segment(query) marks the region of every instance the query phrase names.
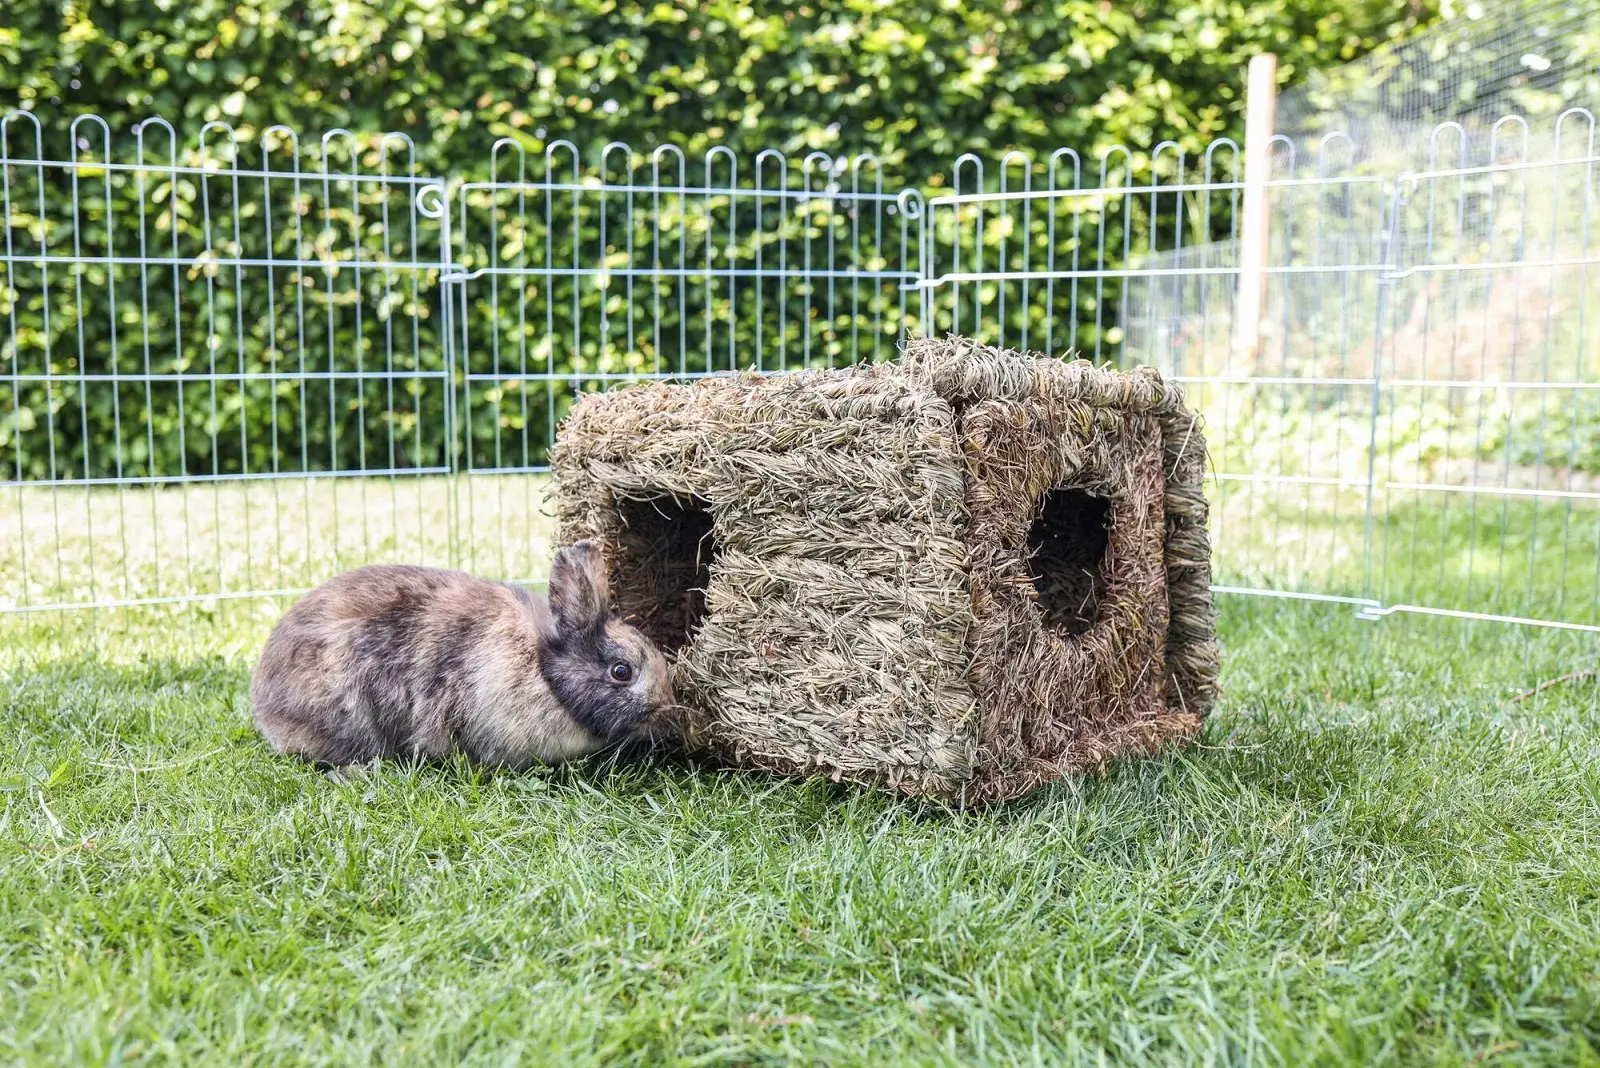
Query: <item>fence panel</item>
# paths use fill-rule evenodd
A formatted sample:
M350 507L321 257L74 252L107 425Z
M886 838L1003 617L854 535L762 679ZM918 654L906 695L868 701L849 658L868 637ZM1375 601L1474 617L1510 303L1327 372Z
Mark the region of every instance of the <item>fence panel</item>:
M1151 364L1185 385L1191 402L1206 418L1214 480L1213 531L1219 585L1223 590L1365 603L1366 504L1381 280L1387 272L1384 237L1389 183L1355 171L1349 139L1329 138L1308 159L1287 141L1277 145L1277 164L1263 197L1272 225L1262 276L1265 314L1252 347L1239 344L1241 165L1237 145L1219 140L1196 162L1168 143L1145 155L1116 147L1089 167L1072 154L1059 152L1040 165L1014 152L989 169L970 156L955 164L950 193L928 202L934 241L926 287L935 326L994 342L1123 365Z
M384 557L439 559L432 532L415 526L416 498L437 494L425 479L449 469L444 417L449 390L442 341L440 196L436 181L418 172L415 149L403 136L362 139L340 132L303 145L292 131L275 127L247 145L221 124L210 124L189 144L158 119L118 136L94 116L79 117L61 137L26 112L0 121L0 381L0 611L143 603L302 588L352 561Z
M1373 614L1406 611L1528 620L1585 628L1600 626L1600 460L1600 357L1590 323L1595 257L1592 231L1596 170L1594 119L1574 110L1542 130L1509 118L1477 138L1459 126L1440 127L1430 145L1430 168L1397 181L1394 243L1397 257L1384 333L1371 562Z
M1417 611L1600 629L1600 362L1589 321L1596 149L1592 116L1574 109L1539 129L1516 117L1483 128L1439 127L1416 174L1342 133L1306 146L1276 139L1270 180L1251 193L1238 146L1223 138L1194 158L1169 141L1150 150L958 159L931 199L890 182L873 156L740 159L719 147L692 161L671 145L644 153L613 143L586 161L571 143L496 144L481 175L446 183L423 173L407 138L334 133L310 142L278 127L244 142L220 123L185 141L158 119L119 136L92 115L51 130L27 112L0 121L0 613L245 596L303 589L343 568L384 559L443 564L521 580L543 575L549 530L541 495L557 424L579 394L624 382L843 365L891 357L911 333L957 331L991 343L1123 365L1150 364L1183 383L1209 425L1218 591L1349 603L1369 617ZM1262 256L1241 254L1242 210L1258 200L1266 208Z
M886 359L917 326L916 281L920 276L922 201L915 192L889 189L873 156L839 159L817 153L796 162L772 150L745 162L719 147L694 162L670 145L645 155L615 143L586 163L571 144L557 141L532 159L514 143L502 142L490 156L489 179L460 186L455 267L463 293L459 362L463 378L461 469L464 479L464 565L511 577L541 576L543 545L521 533L536 517L540 485L532 476L546 471L558 423L580 393L635 380L686 380L746 370L783 371Z

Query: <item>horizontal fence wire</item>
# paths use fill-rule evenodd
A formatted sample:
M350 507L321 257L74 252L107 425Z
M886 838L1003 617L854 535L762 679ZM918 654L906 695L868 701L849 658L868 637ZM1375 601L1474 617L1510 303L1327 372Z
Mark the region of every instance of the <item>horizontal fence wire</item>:
M1305 145L1277 137L1262 194L1267 240L1257 257L1241 246L1247 192L1240 146L1223 138L1193 158L1176 146L955 161L950 173L914 189L891 179L875 157L703 154L609 144L586 160L574 144L499 142L472 176L429 176L404 135L300 137L279 126L245 138L214 122L187 141L160 119L117 135L93 115L54 128L21 111L0 121L0 614L168 604L299 592L356 563L397 561L456 566L507 579L537 580L548 564L547 470L559 422L580 394L638 380L687 381L747 370L777 372L891 359L908 336L954 331L990 343L1120 366L1151 365L1182 384L1208 424L1217 592L1346 604L1370 619L1406 612L1600 630L1600 376L1588 311L1596 149L1592 116L1576 108L1540 126L1515 117L1434 130L1423 167L1336 132Z

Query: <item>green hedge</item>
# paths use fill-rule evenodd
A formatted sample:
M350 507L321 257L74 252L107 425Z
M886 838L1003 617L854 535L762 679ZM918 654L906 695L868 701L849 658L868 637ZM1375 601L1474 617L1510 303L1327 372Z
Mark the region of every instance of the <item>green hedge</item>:
M1313 63L1339 63L1433 16L1431 4L1338 0L1171 3L838 0L795 6L713 3L290 0L81 3L7 0L0 18L0 100L37 113L51 132L47 155L66 154L65 123L82 111L105 117L125 159L132 125L150 114L170 119L189 145L204 122L225 121L252 143L273 123L302 130L405 131L416 143L421 171L457 180L487 177L490 144L509 137L537 160L554 138L571 139L590 162L608 142L682 145L698 179L700 153L722 143L741 158L745 183L756 152L877 154L889 186L948 187L951 164L964 151L992 160L1015 148L1040 161L1064 144L1085 154L1119 141L1142 149L1170 137L1194 154L1217 134L1239 134L1243 67L1253 53L1275 50L1286 81ZM385 239L372 225L384 205L405 219L408 192L368 188L358 201L280 189L269 206L260 194L239 240L227 232L232 190L121 172L83 175L76 235L62 221L70 192L58 174L46 176L47 220L16 195L7 228L20 249L42 232L52 252L105 252L102 199L112 199L118 253L126 255L141 202L152 242L180 230L184 271L92 267L52 278L48 309L36 269L19 263L1 292L0 454L27 477L188 474L445 464L446 385L435 380L390 382L307 381L294 374L302 365L333 372L388 370L441 348L437 273L211 267L202 245L225 257L293 256L297 215L313 248L326 238L379 259L427 258L406 232ZM495 380L521 366L572 374L772 362L779 352L845 361L893 340L894 286L824 292L821 285L702 286L680 301L674 282L505 276L469 284L460 310L473 325L468 368L485 379L460 388L457 422L474 464L537 464L568 391ZM689 198L667 205L696 255L709 226L718 246L705 262L725 267L783 250L795 258L849 241L869 205L795 217L757 238L749 202L734 210ZM520 214L508 198L471 197L463 263L547 267L574 236L597 253L602 210L591 196L546 231L538 202ZM280 381L98 384L45 381L10 389L3 376L142 371L147 352L152 375L283 372ZM1117 327L1116 292L1083 293L1079 345ZM882 248L869 239L860 261L895 266L899 217L873 214L888 227ZM628 230L615 200L607 206L606 256L619 255ZM1045 308L1020 308L1014 296L1003 322L1043 331ZM1152 220L1108 219L1112 254ZM24 167L12 193L34 192ZM1059 232L1062 254L1084 233ZM636 217L632 236L648 241L649 225ZM276 218L269 250L261 215ZM205 231L202 198L216 216ZM361 163L378 165L369 140ZM1042 215L1028 229L1044 241Z
M513 135L538 148L544 136L572 138L588 155L611 140L649 146L672 140L694 153L723 142L744 156L770 146L788 151L875 152L909 182L944 172L960 152L991 156L1016 147L1041 158L1063 144L1086 152L1115 141L1143 147L1171 136L1193 151L1218 134L1240 132L1243 66L1259 51L1276 51L1286 83L1309 66L1341 63L1433 16L1432 0L1153 0L1149 2L981 0L828 0L799 5L733 2L619 3L614 0L253 0L118 0L108 3L8 0L0 20L0 101L15 96L25 108L97 111L121 129L152 113L189 128L216 119L254 130L279 122L301 129L404 130L416 137L428 166L449 174L481 170L490 140Z

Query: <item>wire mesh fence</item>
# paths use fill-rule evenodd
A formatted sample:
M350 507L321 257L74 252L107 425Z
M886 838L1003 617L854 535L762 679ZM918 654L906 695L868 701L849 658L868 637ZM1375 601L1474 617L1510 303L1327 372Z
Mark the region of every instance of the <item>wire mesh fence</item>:
M1523 116L1545 127L1574 101L1593 100L1600 89L1600 0L1474 0L1468 4L1442 4L1442 19L1405 39L1379 48L1350 63L1298 73L1297 83L1277 100L1275 128L1297 141L1314 141L1330 131L1347 134L1360 162L1374 169L1428 169L1431 152L1430 132L1447 123L1466 138L1471 162L1483 162L1497 121L1510 114Z
M0 312L4 322L1 437L7 457L8 523L1 598L7 609L105 605L301 587L311 573L361 557L376 538L401 538L398 514L360 508L361 551L353 551L325 502L375 492L371 480L445 473L449 388L442 358L441 213L425 208L433 181L417 173L413 145L399 134L364 143L341 131L305 147L292 131L275 127L247 146L214 124L187 145L164 121L150 120L122 138L92 115L49 131L30 113L11 113L0 124L0 206L5 218ZM350 479L349 489L315 484Z
M336 133L310 140L278 127L244 142L218 124L187 141L158 119L119 135L91 116L54 129L21 112L0 122L0 457L0 615L300 591L356 563L390 560L459 566L507 579L542 575L549 532L540 501L556 426L576 395L634 380L841 365L890 358L909 335L953 331L996 344L1158 369L1184 383L1209 424L1219 591L1341 601L1370 616L1414 610L1600 630L1600 374L1588 309L1595 158L1593 117L1576 109L1543 124L1503 118L1486 135L1447 123L1431 133L1425 167L1389 174L1348 134L1275 142L1272 178L1261 190L1269 239L1259 272L1241 252L1244 177L1239 146L1223 139L1192 159L1176 147L955 162L948 177L913 189L892 181L873 158L704 155L609 145L587 160L567 141L531 153L502 142L471 179L423 174L407 138ZM1240 291L1259 285L1263 320L1242 325Z

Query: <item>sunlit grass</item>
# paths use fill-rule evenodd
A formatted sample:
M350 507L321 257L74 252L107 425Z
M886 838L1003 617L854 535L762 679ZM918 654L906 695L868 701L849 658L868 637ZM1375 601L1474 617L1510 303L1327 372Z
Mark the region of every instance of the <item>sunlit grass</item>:
M250 727L245 688L257 648L287 599L210 599L191 604L5 617L0 739L0 1060L43 1063L178 1062L966 1062L1157 1061L1593 1063L1600 1037L1600 690L1583 674L1521 698L1534 684L1594 668L1594 636L1429 620L1356 621L1347 607L1310 608L1224 596L1225 698L1197 746L980 812L956 813L824 783L795 783L658 759L517 774L393 766L346 787L269 753ZM502 574L542 574L549 545L535 480L480 479L368 485L360 537L357 486L282 486L282 504L250 506L261 546L277 520L313 536L252 560L302 584L361 558L420 559ZM1331 563L1317 523L1287 505L1279 523L1252 522L1250 552ZM148 548L128 568L140 581L179 583ZM242 490L222 488L208 523L240 521ZM53 516L28 502L23 524L54 538ZM241 551L223 559L222 580L242 583ZM192 546L208 543L191 499Z
M927 1061L1165 1061L1582 1063L1600 1043L1600 718L1593 679L1576 679L1517 702L1518 690L1594 663L1594 646L1567 636L1429 622L1358 623L1347 615L1231 601L1224 618L1226 699L1197 747L981 812L958 814L824 783L792 783L660 760L521 774L392 767L349 787L270 754L250 729L244 691L260 614L239 605L119 636L121 653L92 659L42 643L11 648L0 726L0 1059L78 1064L121 1060L410 1062Z

